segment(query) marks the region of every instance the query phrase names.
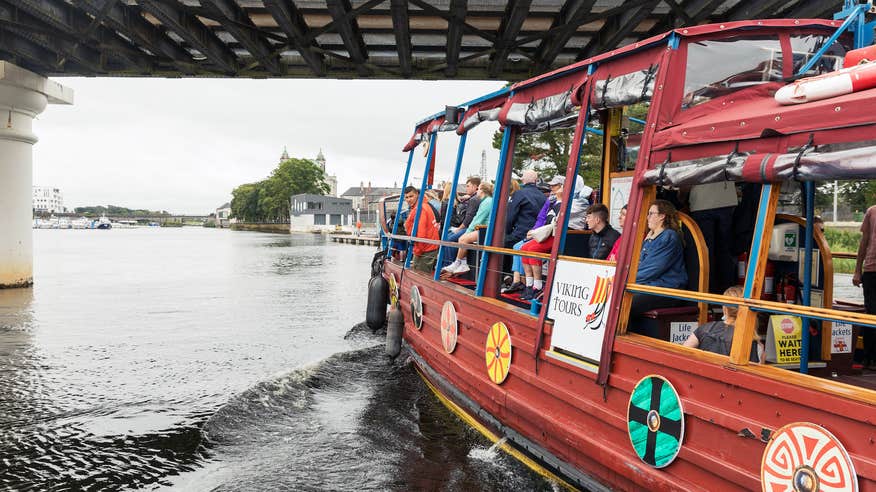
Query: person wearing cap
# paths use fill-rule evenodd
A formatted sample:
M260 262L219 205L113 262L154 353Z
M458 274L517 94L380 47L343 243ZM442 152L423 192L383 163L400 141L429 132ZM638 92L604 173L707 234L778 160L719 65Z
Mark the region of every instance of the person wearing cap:
M525 287L521 299L526 300L539 299L543 292L542 269L542 259L525 257L522 260L525 278ZM556 197L556 201L551 205L547 213L545 223L549 224L556 221L560 209L565 178L557 175L548 184L551 189L551 194ZM521 246L520 250L526 252L550 253L553 245L555 234L541 242L534 240L528 241ZM532 236L532 230L526 233L528 238Z

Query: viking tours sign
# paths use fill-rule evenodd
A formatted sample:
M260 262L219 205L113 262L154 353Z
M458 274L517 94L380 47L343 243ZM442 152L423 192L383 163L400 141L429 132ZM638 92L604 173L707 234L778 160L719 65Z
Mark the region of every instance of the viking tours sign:
M593 363L599 363L608 315L608 305L615 269L614 265L573 262L559 260L553 280L548 316L554 320L552 339L552 347L577 355Z

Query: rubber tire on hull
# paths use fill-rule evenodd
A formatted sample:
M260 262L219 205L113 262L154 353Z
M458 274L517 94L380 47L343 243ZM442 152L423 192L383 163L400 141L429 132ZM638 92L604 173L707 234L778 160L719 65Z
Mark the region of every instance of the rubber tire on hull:
M388 301L388 282L380 275L371 278L368 285L368 294L366 312L366 323L373 331L383 327L386 321L386 308Z

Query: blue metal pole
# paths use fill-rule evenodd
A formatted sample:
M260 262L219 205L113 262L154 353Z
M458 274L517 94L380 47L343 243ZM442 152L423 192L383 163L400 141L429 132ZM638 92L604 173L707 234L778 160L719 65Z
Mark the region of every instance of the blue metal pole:
M856 26L863 23L863 16L870 5L859 4L849 11L845 20L841 26L834 32L822 46L798 72L798 76L804 74L814 66L841 35L854 24ZM855 27L855 38L858 38L857 33L861 28Z
M743 289L743 298L750 298L753 290L756 267L760 261L765 261L767 260L758 256L760 251L762 239L760 233L753 236L753 243L751 249L752 255L749 259L745 282ZM755 227L753 230L762 232L766 222L766 211L769 204L769 199L771 191L773 185L769 183L763 185L759 202Z
M511 142L512 134L512 127L507 125L504 131L494 190L494 196L502 196L501 191L505 185L504 180L505 169L508 161L508 150ZM489 254L486 250L482 252L475 293L478 297L483 295L484 283L487 271L487 267ZM485 245L492 245L493 236L499 203L499 199L494 199L492 203L492 207L485 240Z
M437 132L430 134L429 149L426 157L426 161L424 173L419 193L415 218L413 224L412 231L407 231L412 238L416 238L425 192L425 188L427 184L430 169L437 142ZM406 256L404 269L409 269L412 258L415 239L412 239L409 243Z
M448 202L446 215L444 219L444 223L442 229L442 240L446 241L448 236L453 209L453 204L456 194L458 183L467 136L467 132L462 134L458 146L458 150L450 194L451 193L450 197L444 197ZM437 257L434 279L439 281L444 251L444 246L439 246L439 251Z
M398 225L404 201L404 189L406 188L410 173L413 158L416 147L409 152L409 154L406 169L401 187L401 191L392 230L393 235L397 234ZM393 239L390 239L387 246L387 254L391 253L392 249Z
M806 197L806 208L805 212L806 216L805 237L804 267L802 301L804 305L809 306L811 298L812 263L813 247L813 232L815 187L813 181L806 181L804 185ZM802 321L802 333L800 361L800 372L804 374L808 373L809 348L810 344L809 318L803 316Z

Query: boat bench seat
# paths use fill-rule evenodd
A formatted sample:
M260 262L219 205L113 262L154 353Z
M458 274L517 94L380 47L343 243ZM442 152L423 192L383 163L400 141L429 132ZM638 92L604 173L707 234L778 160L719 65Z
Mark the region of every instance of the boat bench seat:
M592 233L590 230L570 230L572 229L566 231L566 237L563 250L559 253L563 255L584 258L590 258L589 244L589 240Z

